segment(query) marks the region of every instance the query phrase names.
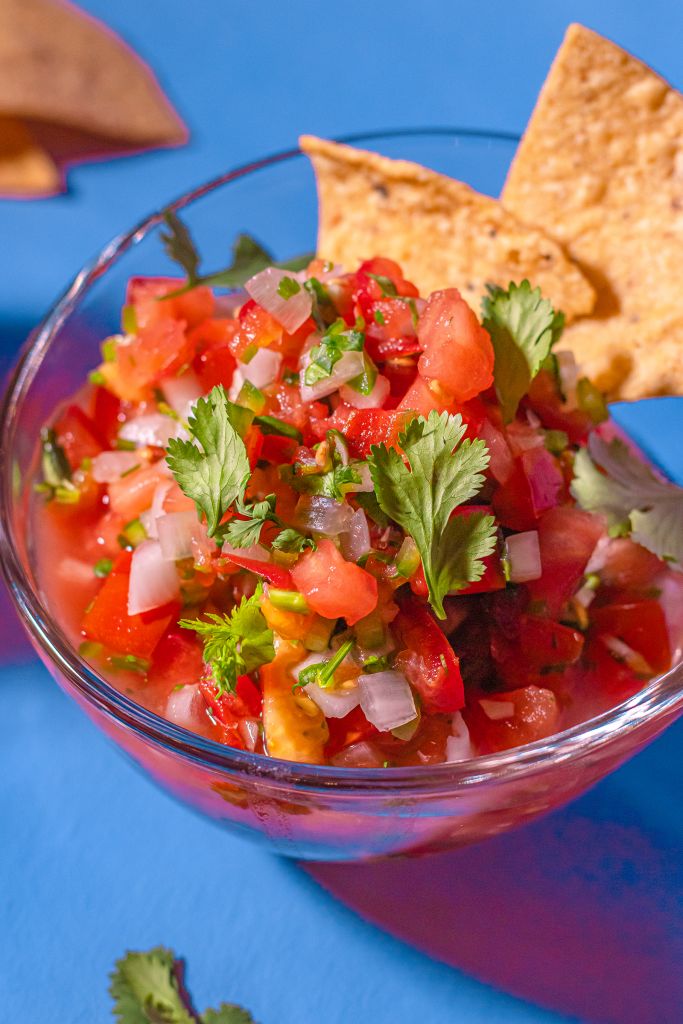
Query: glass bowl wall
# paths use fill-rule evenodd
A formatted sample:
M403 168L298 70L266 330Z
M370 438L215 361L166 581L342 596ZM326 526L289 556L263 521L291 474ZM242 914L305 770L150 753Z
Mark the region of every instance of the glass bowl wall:
M659 733L683 709L683 677L678 667L617 709L541 743L467 762L419 769L346 769L298 765L239 751L205 740L148 712L117 691L82 660L59 625L59 609L49 609L38 577L29 507L38 431L60 401L79 387L87 371L98 362L100 339L117 330L127 280L134 275L175 273L160 243L161 213L156 213L128 234L113 241L77 278L24 348L0 412L2 434L1 471L2 566L14 600L35 648L59 684L139 767L173 795L230 828L271 845L276 851L301 858L346 860L448 848L493 835L560 805L595 782ZM174 202L193 233L207 270L226 264L233 238L244 230L257 238L280 259L315 249L316 197L313 175L307 160L295 150L238 169ZM499 191L517 141L511 136L452 130L398 132L356 137L353 141L390 156L411 159L464 180L493 196Z

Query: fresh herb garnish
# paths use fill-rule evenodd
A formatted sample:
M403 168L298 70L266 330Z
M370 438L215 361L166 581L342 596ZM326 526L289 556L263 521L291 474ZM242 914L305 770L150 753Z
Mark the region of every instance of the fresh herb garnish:
M399 436L398 443L408 460L409 468L396 450L383 444L372 446L369 463L378 502L383 511L413 537L421 557L431 605L439 618L446 618L442 600L450 592L480 579L484 571L483 559L495 549L496 529L494 517L478 513L452 516L453 511L478 493L484 482L483 474L489 462L488 449L482 440L463 440L466 428L460 415L439 414L434 410L427 419L420 417L413 419Z
M48 498L54 498L63 503L73 503L78 502L80 495L78 488L73 484L71 467L62 446L58 443L55 431L51 428L44 428L41 432L41 455L42 483L36 486L36 490L46 494Z
M395 285L389 277L380 274L368 273L367 275L379 285L383 297L397 297L398 293Z
M312 683L322 688L328 688L334 685L334 674L341 665L354 645L354 641L348 640L342 644L332 658L310 665L299 673L298 680L293 689L306 686Z
M163 947L157 947L145 952L131 951L117 961L110 977L110 993L114 1002L113 1014L118 1024L255 1024L253 1017L245 1010L235 1005L223 1003L217 1010L209 1009L200 1015L193 1008L182 983L182 965L171 950Z
M114 564L110 558L102 558L96 562L93 568L94 574L97 578L106 578L111 572Z
M251 672L272 661L275 656L273 631L269 628L260 607L262 589L260 585L250 598L243 597L241 603L228 614L221 615L208 613L205 620L179 620L180 627L195 630L204 640L204 660L210 667L219 695L234 691L239 676Z
M366 659L362 666L363 672L365 674L373 674L378 672L385 671L391 668L391 661L388 655L372 655Z
M611 535L630 534L635 541L662 559L683 568L683 488L657 478L650 468L633 455L625 443L615 438L609 444L594 433L590 437L587 449L582 449L576 454L571 492L582 509L606 516Z
M276 498L275 494L270 494L261 501L247 504L239 501L235 504L238 512L247 518L242 519L234 518L222 529L222 537L232 546L238 548L248 548L258 543L263 526L268 522L272 522L279 526L283 525L275 512L275 506Z
M344 352L351 351L362 351L364 344L364 333L354 328L349 328L343 319L339 318L321 335L319 344L313 347L309 354L309 362L304 373L304 383L310 386L330 376L335 365L341 359Z
M261 432L265 435L273 435L291 438L301 444L302 440L302 435L300 430L288 423L276 417L268 415L260 415L255 417L254 424L260 428Z
M276 290L279 296L284 299L287 300L300 293L302 287L298 280L292 277L284 276L280 281Z
M251 472L245 446L233 423L233 410L238 409L228 399L223 386L217 385L206 398L198 399L188 420L188 427L193 440L173 438L169 441L166 458L172 473L184 493L194 501L200 514L206 515L208 535L214 536L225 513L236 499L242 499Z
M482 301L483 325L490 335L495 353L494 382L505 422L510 422L514 417L521 398L526 394L533 379L548 356L553 345L560 337L564 323L563 313L555 312L548 299L543 299L539 288L533 289L525 278L519 285L511 282L507 291L498 286L487 285L489 294Z
M277 550L293 554L303 552L307 547L315 550L317 546L315 541L311 538L305 536L295 529L291 528L286 528L279 533L272 542L272 547Z
M168 230L161 233L161 238L169 258L180 265L186 273L187 281L184 286L161 298L174 297L200 285L221 286L232 289L240 288L256 273L271 266L296 272L307 267L314 255L308 254L285 261L275 261L270 253L254 239L246 234L240 234L233 244L231 265L222 270L206 274L200 273L200 257L189 230L172 209L164 212L164 219Z
M320 332L324 333L328 325L334 321L337 316L336 308L323 284L314 276L304 282L304 287L311 297L312 301L311 316Z

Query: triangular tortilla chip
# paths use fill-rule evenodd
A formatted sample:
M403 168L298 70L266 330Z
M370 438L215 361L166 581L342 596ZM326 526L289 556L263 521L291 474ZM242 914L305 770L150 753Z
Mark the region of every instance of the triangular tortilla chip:
M582 367L612 398L633 399L661 394L683 394L683 317L681 310L683 275L683 97L654 72L614 44L580 25L571 25L555 59L509 173L502 198L506 207L523 219L536 223L564 244L594 284L598 297L593 317L567 330L561 345L574 351Z
M51 122L131 144L178 144L186 140L185 128L161 91L150 69L114 34L97 21L71 5L51 0L3 0L0 4L0 115Z
M19 121L13 119L0 117L0 195L13 196L40 196L54 193L60 190L61 180L59 172L49 155L37 145L24 125Z
M413 163L396 160L307 136L300 138L301 149L311 158L316 174L319 197L318 252L323 257L352 268L365 258L380 255L395 259L423 294L449 286L457 287L477 310L487 282L505 284L527 278L542 290L570 320L593 309L594 294L590 285L557 243L547 238L543 231L522 223L493 199L479 193L464 184Z

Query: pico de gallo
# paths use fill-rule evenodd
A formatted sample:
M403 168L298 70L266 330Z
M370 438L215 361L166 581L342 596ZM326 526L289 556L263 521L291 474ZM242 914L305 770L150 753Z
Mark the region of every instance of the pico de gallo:
M102 342L102 362L43 430L37 517L46 591L52 608L79 642L81 654L123 692L173 722L228 746L298 762L379 768L455 761L540 740L630 697L679 657L682 615L681 539L666 518L683 492L652 472L612 431L602 396L557 346L563 318L528 282L490 287L480 318L454 287L422 297L395 262L376 256L351 269L313 259L300 270L271 265L249 276L243 290L226 294L196 279L136 278L129 282L119 333Z

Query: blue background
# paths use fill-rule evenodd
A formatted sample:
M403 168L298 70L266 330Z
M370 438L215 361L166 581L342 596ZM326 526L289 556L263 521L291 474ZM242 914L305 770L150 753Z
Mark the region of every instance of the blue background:
M245 1003L263 1024L330 1024L352 1020L384 1022L547 1022L571 1019L507 995L416 952L341 906L301 869L222 833L164 797L120 759L35 662L3 668L0 678L0 1015L5 1020L67 1024L107 1020L106 972L125 948L168 943L189 960L189 982L200 1008L224 998ZM6 359L79 266L110 238L146 212L227 167L292 144L301 130L330 135L382 127L443 124L521 131L567 22L577 19L617 39L681 86L680 40L683 36L683 6L675 0L601 2L491 2L475 5L433 0L413 4L347 0L343 3L202 0L192 5L177 0L90 0L82 6L111 23L152 65L192 131L189 147L73 168L68 195L44 202L0 202L0 339ZM577 937L599 927L599 909L616 903L632 909L638 932L648 936L648 954L661 962L661 989L650 997L650 1016L639 1016L637 993L617 1018L607 997L580 1011L584 1020L679 1021L681 989L672 973L683 952L680 806L682 729L680 723L642 755L549 824L526 830L529 849L570 833L579 819L603 834L630 836L616 871L609 851L593 860L589 878L577 849L572 878L598 915L576 923ZM645 403L619 416L670 471L683 479L680 403ZM503 979L513 990L554 1009L577 1011L571 991L583 983L580 976L534 987L535 960L529 959L529 978ZM326 868L318 877L357 906L364 873ZM446 958L496 982L495 965L460 954L456 942ZM527 936L528 956L544 959L544 933ZM495 847L502 867L520 852L514 842ZM603 989L630 983L605 966ZM466 878L474 857L464 853L451 869ZM497 928L506 918L504 891ZM423 860L419 871L428 878L431 864Z

